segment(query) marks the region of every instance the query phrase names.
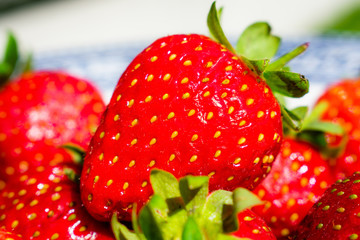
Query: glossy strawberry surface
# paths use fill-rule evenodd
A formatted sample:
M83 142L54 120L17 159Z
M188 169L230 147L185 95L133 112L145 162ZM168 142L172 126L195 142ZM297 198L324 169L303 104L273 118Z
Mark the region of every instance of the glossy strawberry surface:
M344 79L329 87L317 102L326 102L328 105L328 109L321 118L326 120L330 120L343 126L347 134L345 139L347 142L345 148L339 157L335 160L335 169L338 180L339 179L351 174L355 171L360 171L360 160L359 162L360 150L359 146L360 144L360 79ZM340 144L343 139L337 136L329 135L328 138L328 142L333 145Z
M296 234L294 234L293 239L306 239L310 240L314 239L318 240L327 239L358 239L360 236L360 172L355 172L354 174L333 184L324 194L312 208L302 222Z
M241 186L253 189L266 175L271 169L272 161L279 151L282 137L282 129L280 108L269 87L236 56L221 45L204 36L194 35L175 35L158 39L135 58L120 78L100 125L92 140L86 156L81 179L82 200L90 213L98 219L109 220L113 212L119 213L120 218L129 220L129 215L134 202L140 207L146 201L152 192L149 182L149 172L154 167L168 171L179 177L189 174L210 176L210 190L221 189L231 190Z
M327 162L316 149L309 144L305 142L288 138L284 139L280 153L274 162L273 167L270 173L257 187L254 191L266 204L261 207L255 207L253 210L258 214L263 217L272 229L277 237L286 237L294 230L305 216L307 212L329 186L335 181L330 168Z
M40 166L29 170L17 178L13 178L6 183L3 182L0 193L0 225L26 239L114 239L109 226L96 221L87 213L80 200L78 184L68 179L64 172L65 169L74 171L75 173L79 171L78 166L59 164L56 166Z
M0 89L0 161L3 166L0 171L1 176L11 176L19 172L23 174L31 165L40 166L43 161L55 163L71 160L69 156L64 150L60 148L62 144L72 143L86 149L90 140L100 121L100 116L105 108L104 104L99 92L88 82L60 72L33 72L22 75L19 79L15 79Z

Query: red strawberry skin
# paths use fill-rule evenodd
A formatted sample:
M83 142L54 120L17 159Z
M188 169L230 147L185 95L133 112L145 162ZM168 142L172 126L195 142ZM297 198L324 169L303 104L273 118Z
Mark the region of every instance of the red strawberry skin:
M318 240L327 239L358 239L360 235L360 172L356 172L344 180L340 180L331 186L311 209L302 222L297 232L293 237L293 239L306 239L310 240L314 239Z
M18 172L23 173L32 165L36 166L40 166L43 161L51 162L55 164L70 159L68 155L60 146L67 143L72 143L86 149L94 132L100 121L100 116L106 107L97 89L85 80L76 78L65 73L57 72L33 72L25 74L6 85L0 91L0 162L6 166L0 170L1 176L13 175Z
M347 133L347 143L343 152L335 161L335 170L338 179L341 179L351 174L355 171L360 171L360 162L358 158L360 155L360 150L359 146L360 142L360 123L359 119L360 115L360 79L344 79L329 87L319 99L318 102L324 102L328 103L328 110L323 114L322 119L331 121L339 124L344 127ZM342 140L336 136L329 135L328 138L329 143L335 145L337 144Z
M271 172L257 187L254 191L266 204L261 207L254 207L253 210L262 217L263 217L278 238L287 237L299 224L313 204L320 198L323 193L335 180L333 176L329 165L319 152L306 142L285 137L279 154L274 162Z
M231 234L236 237L257 240L276 240L276 238L274 234L263 219L251 210L247 209L239 213L238 212L239 229L235 232Z
M120 218L129 220L132 204L137 202L139 209L152 193L149 181L149 172L153 168L163 169L179 177L189 174L210 176L210 191L217 189L231 190L241 186L252 189L263 179L270 170L274 157L279 152L282 135L282 126L279 105L268 86L243 63L239 58L219 44L204 36L192 34L193 35L174 35L157 40L137 56L122 75L118 83L99 127L91 142L87 153L81 178L81 192L83 201L90 214L100 220L109 220L113 212L119 213Z
M0 194L0 225L26 239L96 239L107 240L114 239L109 226L96 221L87 213L80 200L78 185L69 179L64 173L64 169L71 169L78 173L79 171L78 166L59 164L56 166L42 166L35 168L31 168L27 172L11 179L7 183L2 182Z

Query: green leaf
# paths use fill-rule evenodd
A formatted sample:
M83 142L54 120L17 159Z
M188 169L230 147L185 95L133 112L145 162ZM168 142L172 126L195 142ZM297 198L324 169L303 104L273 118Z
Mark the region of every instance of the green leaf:
M201 214L201 212L206 201L206 199L208 195L208 188L209 178L206 176L187 176L179 180L179 182L180 192L182 197L185 204L186 210L188 211L189 215L197 215Z
M262 74L266 80L266 82L273 91L283 94L285 96L298 98L304 96L309 90L309 83L308 81L303 75L296 73L280 71L266 71Z
M69 143L68 143L61 146L60 147L64 149L69 153L72 158L72 159L74 162L75 163L82 166L84 161L85 154L85 150L79 146L75 144Z
M215 1L214 1L211 6L207 19L207 23L210 33L215 39L217 41L223 45L229 50L234 53L236 53L235 49L233 48L231 44L226 37L222 29L218 16L218 10L217 12Z
M232 214L233 210L232 206L233 202L232 196L232 192L227 191L223 190L218 190L211 193L207 198L201 216L201 226L204 226L205 232L210 236L214 236L218 233L223 231L224 227L222 222L226 222L226 229L233 228L232 226L237 226L231 223L232 219ZM230 215L230 223L228 221ZM227 226L231 225L231 227Z
M80 184L80 175L77 174L74 170L75 169L69 168L64 168L64 173L68 178L70 180L76 183L76 184Z
M181 198L181 196L179 188L179 183L177 179L171 174L165 171L157 169L153 169L151 172L150 177L150 181L155 194L159 195L160 196L164 199L165 199L168 205L169 210L169 214L182 208L184 208L184 204Z
M112 216L111 221L111 225L112 231L116 239L117 240L140 240L140 239L135 233L131 231L124 225L119 222L116 214L115 212Z
M300 131L300 130L302 126L302 121L301 121L297 118L299 117L295 115L282 104L280 104L281 111L282 115L283 123L287 125L291 129L295 131Z
M5 50L2 62L0 64L2 65L0 68L0 85L2 85L6 83L13 72L15 68L15 66L18 60L19 56L18 48L16 40L14 36L11 32L8 32L7 41L5 48Z
M246 28L238 40L236 46L236 52L240 55L244 56L249 59L255 60L262 59L270 59L275 56L275 55L278 50L280 43L280 38L271 34L271 28L269 24L264 22L258 22L253 24Z
M203 237L200 229L194 218L195 217L190 216L184 226L184 227L182 235L182 240L206 240Z
M235 212L236 213L238 213L255 206L263 204L263 203L258 196L247 189L243 188L238 188L233 191L233 201Z
M166 202L160 196L155 194L150 200L142 209L139 214L139 219L140 227L146 238L151 239L157 240L161 240L165 239L163 233L162 226L166 224L168 215L167 217L168 210Z
M299 120L304 120L308 112L308 107L306 106L300 106L296 108L291 110L291 111L295 117Z
M345 132L343 128L338 124L328 121L314 121L310 123L312 124L303 125L302 131L316 131L338 135L343 135Z
M32 54L28 54L26 59L23 65L22 73L23 71L23 73L31 71L33 68L33 56Z
M304 43L296 48L290 52L282 56L275 61L270 64L266 70L268 71L272 71L285 70L283 69L287 63L302 53L308 48L309 44L310 43Z

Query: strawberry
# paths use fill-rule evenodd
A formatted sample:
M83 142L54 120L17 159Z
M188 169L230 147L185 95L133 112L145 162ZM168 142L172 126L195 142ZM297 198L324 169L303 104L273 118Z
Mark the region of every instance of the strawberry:
M286 85L285 80L295 80L287 86L297 86L292 92L286 92L291 96L301 96L307 91L308 81L301 75L284 71L282 61L267 65L268 61L251 61L229 50L231 47L220 32L215 5L213 3L209 16L209 25L212 32L225 46L205 36L195 34L183 35L172 35L158 39L136 57L121 76L108 106L103 116L103 120L91 141L85 160L81 180L81 194L84 204L92 216L103 221L109 221L113 212L118 213L120 219L129 220L134 201L140 206L147 201L152 192L149 182L149 172L154 167L171 172L178 178L189 174L210 176L210 192L219 189L232 190L240 186L252 189L264 178L271 168L271 161L279 152L282 136L282 124L280 107L265 79L276 79L271 87L282 93L280 85ZM269 26L263 22L252 26L255 30L263 32L271 43L278 43L277 38L269 35ZM248 30L241 41L247 42L250 34Z
M280 153L275 160L271 172L257 187L254 191L266 204L261 207L255 207L253 210L258 214L263 217L268 224L273 230L275 235L280 238L288 236L298 225L315 202L320 198L323 193L334 181L328 162L323 158L319 151L307 142L290 138L284 139Z
M9 83L0 90L0 161L5 167L0 170L0 175L12 175L25 172L31 166L41 166L44 161L54 163L65 161L72 161L69 155L61 146L70 142L82 148L86 148L92 135L100 121L100 115L103 111L105 107L102 99L99 93L91 84L84 80L76 78L65 73L55 72L31 72L23 75L19 78Z
M17 178L10 179L2 188L0 195L0 225L27 239L104 239L108 240L113 239L111 231L107 226L92 219L81 204L79 192L77 184L69 179L65 172L70 170L75 173L79 171L79 166L59 164L56 166L47 166L43 165L36 168L32 168Z
M133 231L127 230L129 229L118 221L116 214L113 215L111 224L114 234L117 239L130 239L134 240L139 239L145 240L158 239L202 239L206 240L215 239L260 239L265 240L276 239L271 230L261 218L248 208L261 203L257 196L243 188L238 188L231 192L223 190L217 190L209 194L209 177L199 176L186 176L178 180L171 174L161 170L155 169L151 171L150 180L154 190L154 194L151 199L140 211L139 216L133 213Z
M297 232L293 237L295 239L306 239L310 240L314 239L318 240L325 239L358 239L360 235L359 229L360 223L360 200L359 196L360 188L360 172L356 172L343 180L339 180L331 186L311 209L302 222Z
M0 228L0 240L18 240L22 239L22 238L12 233Z
M329 87L318 100L318 104L322 103L326 103L328 107L327 111L324 112L322 119L330 120L343 126L347 133L346 137L341 137L334 135L328 135L328 143L334 145L348 141L343 148L344 148L340 155L335 158L335 167L334 167L338 179L341 179L348 175L360 170L360 163L358 160L358 156L360 156L360 150L359 146L360 142L360 124L359 120L360 108L360 79L344 79Z

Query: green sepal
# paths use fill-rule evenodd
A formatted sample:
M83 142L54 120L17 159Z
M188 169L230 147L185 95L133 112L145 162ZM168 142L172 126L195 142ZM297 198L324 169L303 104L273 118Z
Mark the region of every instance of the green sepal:
M302 126L302 120L298 118L300 117L288 109L286 108L284 104L280 104L280 107L283 121L284 125L288 126L288 127L294 131L299 132Z
M268 71L285 70L290 70L288 69L284 69L287 63L302 53L309 47L309 43L304 43L288 53L287 53L280 57L269 65L266 70Z
M216 6L216 2L214 1L211 6L210 10L208 14L207 20L207 24L211 35L212 35L214 39L223 45L229 50L235 54L236 52L227 38L224 33L222 29L218 15L218 12Z
M114 235L116 240L141 240L137 235L137 234L132 231L131 231L124 225L118 221L117 215L115 212L112 216L110 226L111 224L112 231Z
M253 239L245 238L241 238L225 234L218 234L216 238L216 240L251 240Z
M8 32L7 39L7 41L3 58L2 62L0 64L0 86L5 84L9 79L14 70L19 57L19 54L17 42L15 37L12 32Z
M272 90L281 94L289 97L298 98L303 96L308 93L309 87L309 81L302 75L297 73L281 71L265 71L263 74L267 84Z
M291 112L296 119L299 120L304 120L308 112L309 108L306 106L298 106L300 107L296 107L296 108L291 110Z
M60 147L64 149L69 153L72 158L73 162L77 164L82 166L83 164L86 151L84 149L77 145L72 143L66 143L68 144L64 144L61 146Z
M279 48L281 42L280 38L271 34L271 28L269 24L265 22L256 22L245 29L239 38L236 45L236 53L249 59L255 60L264 59L270 59L275 56Z
M261 76L267 67L270 61L269 59L257 60L250 60L242 56L240 56L240 57L245 64L254 72L260 76Z
M154 194L150 200L142 209L139 214L139 225L142 231L147 239L164 240L168 239L164 236L164 231L162 228L166 223L168 218L168 214L169 210L165 201L165 200L158 195Z
M189 217L186 222L182 233L182 240L203 240L205 239L196 221L193 216L189 216Z
M247 189L243 188L238 188L233 191L233 197L234 209L236 214L245 210L253 207L258 205L262 205L263 203L259 197L258 196Z
M74 182L78 185L80 184L80 175L77 174L74 170L75 169L69 168L64 168L64 173L68 178L70 180Z
M179 182L179 187L181 195L185 205L185 207L189 215L193 215L197 216L200 215L207 198L209 192L208 188L209 184L209 178L206 176L187 176L180 179Z

